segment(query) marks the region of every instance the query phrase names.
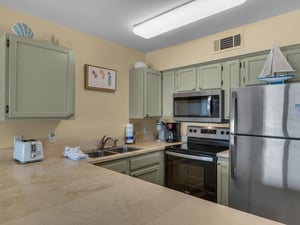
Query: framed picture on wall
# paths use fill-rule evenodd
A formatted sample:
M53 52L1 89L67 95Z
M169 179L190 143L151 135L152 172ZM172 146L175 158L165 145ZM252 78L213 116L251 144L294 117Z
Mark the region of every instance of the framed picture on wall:
M107 91L114 92L116 89L116 79L117 71L112 69L97 66L86 64L85 65L85 88L87 89L103 91Z

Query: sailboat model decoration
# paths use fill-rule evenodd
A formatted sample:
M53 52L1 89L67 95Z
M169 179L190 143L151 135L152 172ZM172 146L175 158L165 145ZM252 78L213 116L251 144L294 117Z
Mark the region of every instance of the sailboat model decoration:
M273 46L267 58L263 68L260 74L257 79L260 80L268 82L270 84L281 84L286 80L294 77L294 75L289 74L296 71L290 66L290 64L289 63L281 51L276 42L274 42Z

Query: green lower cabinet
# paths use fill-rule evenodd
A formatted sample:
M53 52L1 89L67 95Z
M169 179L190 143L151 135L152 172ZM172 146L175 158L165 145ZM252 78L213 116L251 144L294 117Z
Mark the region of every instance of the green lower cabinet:
M154 183L161 185L165 184L164 183L164 153L163 151L159 151L132 157L130 160L130 167L131 175L138 178Z
M137 170L133 172L131 172L131 176L144 180L149 182L158 184L163 185L163 180L161 174L160 166L159 165L155 165L155 166L145 168Z
M141 179L155 184L164 185L164 150L160 151L143 154L136 156L115 160L97 164L95 165L109 169Z
M220 204L228 206L229 200L229 165L228 158L218 158L217 171L217 202Z
M99 164L96 165L98 165L105 168L121 173L125 174L130 175L130 169L129 160L127 159L122 159L118 160L115 160Z

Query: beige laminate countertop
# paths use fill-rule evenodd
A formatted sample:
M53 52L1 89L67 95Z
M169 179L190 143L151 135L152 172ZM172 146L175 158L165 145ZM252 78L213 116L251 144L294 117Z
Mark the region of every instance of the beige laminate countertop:
M129 145L130 146L132 146L136 148L140 148L140 150L136 151L132 151L125 153L112 155L104 157L96 158L92 158L88 159L88 162L93 163L93 164L122 158L129 157L146 153L148 153L163 150L164 150L165 147L171 145L179 144L182 142L175 142L171 143L163 142L159 143L155 142L143 142L145 143L141 143Z
M217 153L217 157L225 158L229 158L229 150L227 150Z
M275 222L194 197L147 182L93 165L87 161L76 162L64 158L60 155L54 155L52 150L52 154L45 154L44 161L22 165L10 160L0 161L0 224L11 225L95 225L201 225L279 225L280 223ZM152 150L160 148L155 145Z

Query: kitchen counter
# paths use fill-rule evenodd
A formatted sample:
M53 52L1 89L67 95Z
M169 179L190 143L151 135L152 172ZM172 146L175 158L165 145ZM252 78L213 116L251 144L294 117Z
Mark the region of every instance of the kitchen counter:
M99 163L112 160L128 157L157 151L164 150L165 147L171 145L179 144L182 142L176 142L170 143L164 142L160 143L154 142L143 142L145 143L141 143L129 145L130 146L132 146L136 148L140 148L140 150L135 151L131 151L124 153L116 154L104 157L94 158L89 158L88 161L89 162L93 164Z
M11 225L29 224L34 225L65 225L84 224L91 225L95 224L112 225L191 225L218 225L222 224L239 225L281 225L275 222L197 198L147 182L90 164L88 160L78 162L69 160L52 153L45 152L45 160L38 162L21 165L11 160L1 161L0 166L0 224ZM154 144L152 148L148 145L150 151L158 150L161 146Z
M217 157L224 158L229 158L229 150L227 150L217 153Z

